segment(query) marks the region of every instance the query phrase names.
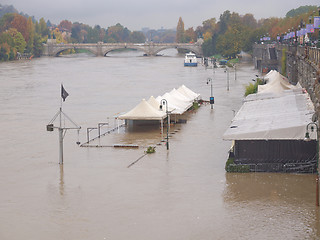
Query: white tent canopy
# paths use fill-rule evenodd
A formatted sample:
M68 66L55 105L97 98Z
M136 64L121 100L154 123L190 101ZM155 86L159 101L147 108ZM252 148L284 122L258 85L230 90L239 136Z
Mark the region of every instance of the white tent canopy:
M175 89L171 90L170 94L174 97L183 102L190 103L192 103L194 99L185 95L178 91L176 90L178 89L173 88Z
M288 79L283 76L278 72L276 71L272 71L274 72L270 73L268 78L269 80L267 84L263 85L258 85L258 93L265 93L269 92L276 93L281 93L286 90L295 89L301 88L300 84L297 84L296 86L289 83Z
M311 122L312 115L314 114L314 108L309 96L308 93L298 86L286 85L285 89L291 89L281 91L277 88L267 88L262 91L255 94L248 95L239 111L232 121L231 125L224 134L223 138L226 140L278 140L284 139L293 140L302 140L305 136L307 124ZM271 80L270 85L274 82L279 82L283 84L282 80L279 80L279 74L278 77ZM314 133L309 136L314 139L316 138Z
M192 105L192 103L186 101L182 101L178 99L169 93L165 93L163 96L157 97L157 100L161 101L161 99L165 99L166 100L168 104L168 108L172 107L175 108L171 113L174 114L182 114L189 109Z
M135 108L124 114L119 116L119 119L136 120L163 120L166 116L166 105L162 111L160 109L160 101L164 98L167 102L168 106L168 110L170 114L182 114L188 110L192 105L195 98L199 97L199 94L194 93L194 92L186 87L187 86L181 85L183 86L179 87L180 91L173 89L170 93L166 93L162 96L155 98L152 95L147 102L144 98Z
M273 80L273 76L278 72L274 70L269 71L264 77L263 77L266 82L269 82Z
M159 101L157 101L153 96L149 96L151 97L146 101L157 110L160 110L160 105Z
M144 99L138 104L138 105L128 112L124 114L119 116L119 119L134 120L162 120L166 117L166 113L162 111L157 110Z
M184 95L190 98L191 99L195 100L196 99L201 95L194 92L188 88L184 85L182 85L176 90L178 91Z

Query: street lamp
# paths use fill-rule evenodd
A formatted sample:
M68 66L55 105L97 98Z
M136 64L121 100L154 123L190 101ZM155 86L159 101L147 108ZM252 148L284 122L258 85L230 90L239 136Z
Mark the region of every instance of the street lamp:
M162 99L160 102L160 110L164 109L163 108L163 105L167 106L166 107L167 123L167 131L166 142L167 150L169 150L169 134L168 136L169 132L168 134L169 124L169 117L168 112L169 114L168 109L168 103L166 99Z
M229 69L227 65L224 72L228 73L227 74L227 91L229 91Z
M211 86L211 90L210 99L211 109L213 109L214 99L213 95L212 80L211 78L207 78L207 83L208 85L210 81Z
M316 206L319 206L319 138L318 131L319 129L317 124L313 122L312 122L308 124L306 128L305 141L310 141L309 126L310 126L311 133L312 131L313 133L315 129L316 131L316 136L317 140L316 142L317 146L316 155L317 167L316 172L317 170L316 177Z

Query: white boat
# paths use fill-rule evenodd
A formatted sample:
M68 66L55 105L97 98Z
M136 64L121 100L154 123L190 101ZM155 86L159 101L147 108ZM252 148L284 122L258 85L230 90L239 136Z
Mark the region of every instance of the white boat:
M190 52L185 55L184 66L197 66L197 59L195 54L191 52Z

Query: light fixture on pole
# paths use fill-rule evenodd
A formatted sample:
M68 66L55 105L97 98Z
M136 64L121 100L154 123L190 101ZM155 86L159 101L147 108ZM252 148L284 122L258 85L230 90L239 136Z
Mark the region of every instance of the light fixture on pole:
M160 110L163 110L163 105L167 106L166 107L167 124L167 129L166 142L167 150L169 150L169 125L170 124L169 121L168 103L166 99L162 99L160 102Z
M213 109L214 99L213 92L212 79L211 78L207 78L207 84L209 84L209 81L211 86L210 99L211 109Z
M309 129L310 127L310 131L313 132L315 131L316 135L316 145L317 143L316 150L316 161L317 165L316 174L316 206L319 206L319 134L319 130L318 125L314 122L312 122L308 124L306 128L306 132L304 140L306 141L310 141L311 140L310 137Z

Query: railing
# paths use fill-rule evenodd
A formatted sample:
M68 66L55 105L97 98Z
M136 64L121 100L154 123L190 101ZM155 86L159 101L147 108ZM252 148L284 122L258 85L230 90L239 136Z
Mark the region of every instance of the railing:
M315 47L302 46L298 46L297 51L297 55L304 58L308 60L317 66L319 65L320 61L320 49Z

